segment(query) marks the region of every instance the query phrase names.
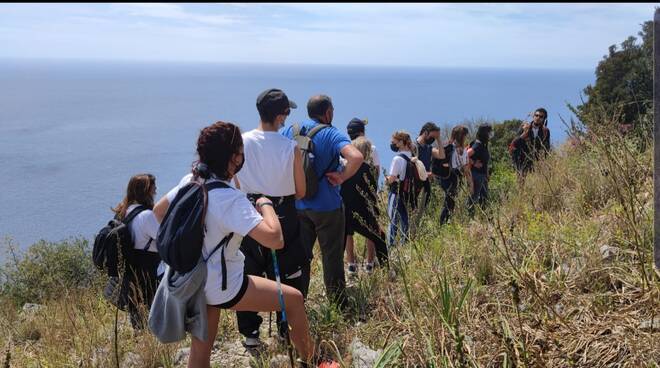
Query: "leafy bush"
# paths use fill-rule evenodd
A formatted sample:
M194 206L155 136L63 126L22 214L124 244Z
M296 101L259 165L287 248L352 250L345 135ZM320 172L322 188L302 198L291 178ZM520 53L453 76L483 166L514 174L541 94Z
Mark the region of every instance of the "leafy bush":
M42 240L29 247L23 255L18 255L14 247L10 242L6 243L10 255L9 259L0 269L0 295L18 305L26 303L39 303L60 296L68 290L90 286L96 274L91 258L91 249L86 239L75 238L55 243L47 242Z

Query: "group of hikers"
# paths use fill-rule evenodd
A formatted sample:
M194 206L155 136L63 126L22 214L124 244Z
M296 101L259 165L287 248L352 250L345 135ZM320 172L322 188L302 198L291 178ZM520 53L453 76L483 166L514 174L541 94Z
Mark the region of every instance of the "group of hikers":
M469 129L460 124L452 129L447 143L441 144L440 128L432 121L424 124L415 140L406 131L397 131L391 135L390 146L395 155L385 175L389 224L387 237L379 222L378 186L381 163L376 148L365 136L366 119L353 118L347 125L346 134L333 125L334 108L331 98L325 95L312 96L307 103L308 119L296 124L285 124L290 112L298 107L281 89L269 89L258 95L256 105L260 120L254 129L242 133L236 124L219 121L202 129L197 140L197 159L181 181L155 204L156 180L151 174L134 175L129 181L125 197L114 210L116 224L124 224L130 230L129 251L124 250L123 276L117 267L108 271L110 279L105 295L123 294L125 302L120 306L129 312L134 329L145 329L146 323L161 341L176 341L183 338L165 325L179 325L193 336L188 367L208 367L221 309L236 310L237 324L246 348L257 349L262 346L259 333L262 317L257 313L277 311L278 336L291 340L296 350L300 367L317 366L319 353L310 334L305 304L309 289L314 243L319 243L326 296L342 309L347 305L344 255L349 276L358 273L353 236L356 232L366 238L367 254L364 270L369 274L377 267L388 268L389 251L409 240L410 215L428 207L433 183L439 183L445 194L439 224L448 223L455 209L458 190L463 182L467 183L470 193L466 206L470 215L487 201L490 158L488 145L494 130L488 123L478 126L475 140L468 144ZM185 210L183 204L195 186L203 189L201 220L204 239L200 240L201 256L189 251L197 258L184 273L179 270L177 257L185 258L187 252L171 253L164 244L173 231L165 227ZM518 136L509 146L520 176L530 171L535 160L550 147L546 110L536 109L533 122L523 124Z

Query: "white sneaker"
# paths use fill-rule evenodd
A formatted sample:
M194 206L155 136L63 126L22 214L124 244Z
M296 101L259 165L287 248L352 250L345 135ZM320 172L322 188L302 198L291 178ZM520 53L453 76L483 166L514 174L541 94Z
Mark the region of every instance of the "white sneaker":
M373 272L374 267L374 263L366 263L365 268L366 273L368 274L372 274Z
M355 276L357 273L357 267L355 263L349 263L348 265L347 272L349 276Z

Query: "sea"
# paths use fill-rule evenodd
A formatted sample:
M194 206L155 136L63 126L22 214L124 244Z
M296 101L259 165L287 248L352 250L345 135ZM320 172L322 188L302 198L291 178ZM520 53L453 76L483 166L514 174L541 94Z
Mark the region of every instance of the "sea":
M594 70L556 70L485 68L479 69L252 64L152 63L85 61L0 60L0 254L10 244L22 251L39 240L54 242L75 237L91 239L112 217L111 208L122 199L129 179L134 174L147 172L156 175L157 199L164 195L188 172L195 157L195 145L200 129L219 120L237 123L244 132L256 128L259 119L255 104L257 95L267 88L280 88L297 104L285 124L299 122L307 118L306 103L312 95L325 94L331 97L335 108L333 125L345 133L347 123L354 117L367 118L366 135L376 145L383 166L388 167L394 154L389 148L391 133L405 129L414 139L425 122L432 121L445 128L465 122L523 119L537 107L548 109L553 146L558 146L566 137L567 122L574 118L566 104L580 104L584 87L595 82Z

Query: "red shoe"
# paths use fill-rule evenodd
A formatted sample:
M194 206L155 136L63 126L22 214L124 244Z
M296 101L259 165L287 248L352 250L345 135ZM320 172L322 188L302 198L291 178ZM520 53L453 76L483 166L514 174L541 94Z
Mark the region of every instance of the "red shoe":
M318 368L339 368L341 367L339 363L334 361L323 361L325 362L321 362L318 366Z

